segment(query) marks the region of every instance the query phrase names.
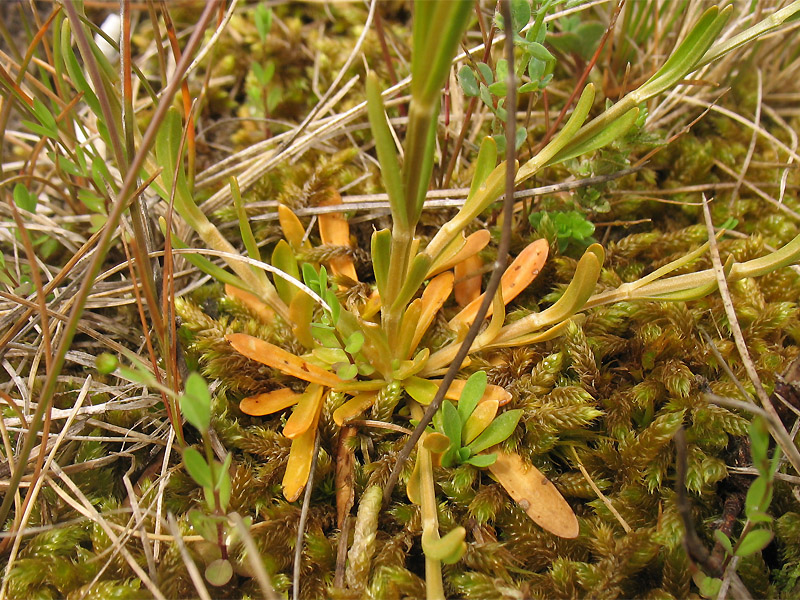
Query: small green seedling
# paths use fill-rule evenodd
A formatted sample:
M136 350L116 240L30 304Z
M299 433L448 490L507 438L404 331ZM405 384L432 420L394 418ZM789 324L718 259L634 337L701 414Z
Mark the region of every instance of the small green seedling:
M755 417L749 428L750 447L753 465L759 473L748 489L745 501L745 522L738 540L734 541L719 529L714 531L715 540L725 549L724 569L734 557L748 557L760 552L769 545L774 536L771 526L773 518L767 511L772 500L774 476L779 466L780 449L776 448L771 458L768 456L770 435L765 421L760 417ZM699 572L693 577L702 595L708 598L716 598L722 583L721 579Z
M429 436L429 450L436 451L435 444L445 436L449 442L441 457L442 467L451 467L464 463L480 468L488 467L496 462L497 454L483 452L507 439L514 431L523 412L519 409L507 411L495 417L499 406L496 400L481 401L487 386L487 376L485 372L479 371L472 374L465 385L456 408L450 400L445 400L440 410L434 418L434 431L440 435Z
M530 214L529 220L533 228L552 243L557 243L559 251L564 254L571 246L584 251L590 244L596 242L592 236L596 227L581 213L577 211L556 212L540 211Z

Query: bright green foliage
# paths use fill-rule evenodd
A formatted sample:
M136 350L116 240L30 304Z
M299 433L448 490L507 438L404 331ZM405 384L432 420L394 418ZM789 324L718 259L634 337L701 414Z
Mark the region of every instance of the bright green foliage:
M467 443L462 446L462 432L478 404L486 388L487 378L483 371L476 371L467 381L461 394L457 408L448 400L444 401L440 410L434 418L434 430L446 436L451 442L441 458L442 466L449 467L464 463L483 469L496 461L496 454L480 454L484 451L506 440L514 431L520 419L522 411L518 409L504 412L496 417L490 422L483 424L481 432Z
M584 215L577 211L559 212L550 213L546 211L539 211L531 214L529 218L532 227L541 235L557 245L560 252L564 253L571 247L575 249L582 250L595 241L593 237L595 227Z

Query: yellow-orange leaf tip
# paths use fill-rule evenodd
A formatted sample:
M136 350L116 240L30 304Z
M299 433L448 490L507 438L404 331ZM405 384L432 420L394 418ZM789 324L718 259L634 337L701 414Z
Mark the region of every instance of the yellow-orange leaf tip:
M242 412L251 416L261 416L276 413L297 403L301 395L287 388L283 388L252 396L247 397L241 400L239 407Z

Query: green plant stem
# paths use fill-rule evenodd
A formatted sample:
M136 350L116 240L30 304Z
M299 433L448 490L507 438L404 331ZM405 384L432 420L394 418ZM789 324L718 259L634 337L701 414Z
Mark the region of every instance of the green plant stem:
M418 453L420 485L420 504L423 535L431 535L438 539L438 518L431 457L431 453L421 442L418 447ZM426 554L425 559L426 600L444 600L445 596L443 587L441 565L441 561L432 558Z
M404 306L395 306L395 300L407 276L413 238L413 229L399 228L396 221L392 234L392 241L386 289L386 298L382 300L382 326L389 340L397 339L402 315L405 308Z
M43 384L38 406L30 421L29 433L21 450L16 459L17 466L11 477L0 510L0 525L6 522L24 471L23 465L27 463L37 439L36 433L41 426L45 411L53 397L67 354L77 330L77 325L111 242L122 214L129 204L131 195L135 188L139 172L154 141L160 124L165 116L193 53L203 39L204 31L215 11L218 2L213 1L207 3L187 44L186 50L176 68L174 77L167 87L144 135L139 149L128 170L119 193L110 211L98 244L97 250L80 288L76 295L69 319L53 361L53 368L49 371Z
M402 468L435 413L439 410L445 394L461 367L462 362L469 352L473 341L482 327L484 318L499 286L510 248L514 198L515 160L516 149L514 143L506 143L506 174L502 232L495 265L481 305L469 330L423 417L401 450L384 489L384 506L388 504ZM505 45L508 68L506 107L516 107L516 91L514 73L514 57L512 36L507 36ZM506 140L516 140L515 110L509 110L506 126ZM508 0L504 0L501 4L505 22L511 24L511 18Z

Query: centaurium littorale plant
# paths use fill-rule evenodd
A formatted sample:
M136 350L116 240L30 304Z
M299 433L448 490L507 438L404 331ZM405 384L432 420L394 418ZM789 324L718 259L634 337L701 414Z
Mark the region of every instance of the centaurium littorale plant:
M593 84L585 86L567 122L548 144L522 165L499 162L495 141L488 137L481 143L468 196L456 214L423 247L416 233L432 172L441 92L469 20L473 2L415 2L410 105L401 162L386 116L377 75L367 75L367 111L391 211L392 227L373 232L370 247L372 275L360 283L352 257L349 225L341 211L319 214L318 232L324 252L314 252L304 225L287 206L278 208L284 238L274 246L269 262L264 263L243 209L235 181L231 182L243 240L252 264L241 258L195 205L176 160L181 123L175 113L155 147L165 189L175 189L175 208L209 246L223 254L234 276L196 255L193 262L225 283L228 293L261 313L284 321L293 332L295 353L274 342L242 333L229 334L226 339L238 353L306 384L301 392L296 384L243 399L239 408L249 415L267 415L292 409L281 431L292 442L283 482L283 495L291 502L299 497L309 477L320 418L326 397L333 392L345 395L332 417L340 426L359 416L380 398L405 406L418 427L401 458L416 444L416 469L407 484L408 497L421 506L430 597L441 596L440 564L461 558L465 529L458 527L439 538L432 470L435 463L446 467L465 462L477 468L487 468L537 523L559 535L572 538L578 534L577 520L567 504L534 466L497 446L515 431L515 413L503 410L511 396L501 387L451 377L469 364L471 354L534 344L561 335L591 307L625 300L689 301L716 291L717 279L713 269L670 276L705 252L708 245L614 290L594 293L605 256L600 244L591 244L578 262L573 279L556 303L543 310L506 324L505 306L530 284L547 261L548 243L539 239L519 253L504 270L496 292L488 299L473 289L460 294L463 307L448 323L453 338L442 347L429 347L426 334L460 282L453 269L463 269L491 240L488 232L465 233L471 222L500 198L508 170L519 186L544 168L595 151L624 135L637 121L641 104L675 86L711 57L716 58L737 45L713 45L731 10L709 7L655 75L597 116L588 120L596 96ZM761 258L724 266L729 281L761 275L795 262L800 256L800 235L780 250ZM468 344L464 360L457 357L474 322L489 321ZM342 296L357 285L362 289L361 302L343 302ZM326 203L334 207L342 201L332 188ZM755 27L735 42L741 44L762 31ZM796 451L787 455L800 466ZM426 427L435 413L434 429Z

